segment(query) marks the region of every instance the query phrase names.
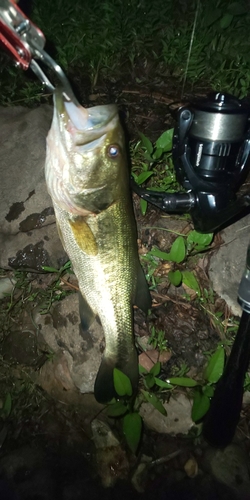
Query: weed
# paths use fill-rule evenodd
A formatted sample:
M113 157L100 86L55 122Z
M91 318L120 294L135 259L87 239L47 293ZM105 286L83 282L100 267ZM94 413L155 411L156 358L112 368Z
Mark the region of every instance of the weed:
M157 331L153 325L151 328L151 333L148 342L148 344L153 346L153 348L158 350L160 353L166 350L167 350L167 341L165 338L165 333L163 330L159 330Z
M160 281L160 277L155 276L155 273L157 268L159 264L158 260L152 255L149 252L145 255L141 256L141 260L143 265L146 279L149 285L149 289L151 290L155 290Z
M108 406L107 412L110 417L118 418L122 418L122 426L124 435L128 446L134 454L137 452L142 433L142 418L139 412L140 407L143 402L147 401L165 416L167 413L162 403L157 395L149 391L150 387L149 379L153 379L155 384L157 379L161 382L157 377L160 372L160 363L156 363L144 379L146 390L141 388L137 395L132 395L132 388L130 380L126 375L119 370L115 368L113 373L114 381L114 385L118 398L111 401ZM140 373L145 373L144 369L140 366ZM172 386L166 383L165 384L168 388Z
M150 258L154 257L165 261L169 261L175 264L181 264L187 261L187 259L196 253L209 250L213 238L213 234L201 234L193 230L186 237L182 236L177 237L171 247L170 252L164 252L154 247L147 255L145 260L150 261ZM201 292L199 284L195 276L194 272L179 267L179 268L168 272L168 281L175 286L178 286L183 283L190 288L195 291L198 297L201 297Z
M8 392L5 397L1 408L0 411L0 415L1 419L5 421L9 416L11 412L12 406L12 401L11 394Z
M172 146L173 129L170 129L162 133L155 143L152 143L144 134L140 133L141 140L131 147L132 171L132 175L136 183L140 185L150 181L149 185L152 190L163 192L172 192L179 188L179 186L177 182L173 165L171 152ZM145 215L147 208L147 202L142 199L140 201L142 214Z
M42 29L50 46L48 50L58 63L67 71L70 66L81 70L91 78L92 86L96 84L99 77L109 77L123 71L123 67L130 68L132 74L139 63L145 60L145 66L152 61L156 66L155 72L164 77L166 71L182 81L186 78L193 83L203 79L209 87L225 90L243 97L248 93L250 82L248 41L250 13L245 2L229 2L225 0L212 0L208 2L199 2L198 8L196 0L186 3L179 0L174 4L169 0L158 0L144 1L131 0L125 3L121 0L108 0L101 2L94 0L90 3L77 0L73 3L62 0L58 1L57 7L49 0L34 0L31 19ZM11 67L1 55L1 103L7 104L24 99L27 105L31 99L40 100L42 95L36 84L27 81L27 77ZM188 67L186 64L197 7L197 22Z
M0 317L0 321L1 331L4 335L8 333L14 325L18 324L24 309L33 311L32 310L35 306L39 307L41 313L47 313L54 302L61 300L72 291L64 288L62 278L64 273L69 273L71 264L69 260L67 263L58 270L54 268L44 268L44 271L51 273L51 278L46 288L40 287L37 283L38 274L20 270L16 270L10 273L13 284L13 289L5 298L1 300Z
M108 415L115 418L122 418L123 422L123 431L127 444L133 453L136 453L141 439L142 429L142 419L139 412L141 404L146 401L166 417L167 415L166 410L160 399L164 396L164 393L170 393L177 387L184 387L189 390L189 394L193 401L191 415L194 422L199 422L206 414L210 406L210 402L215 390L215 385L222 375L224 369L225 355L224 347L219 346L209 359L201 380L196 380L186 376L187 367L183 366L178 375L165 380L159 377L161 369L161 365L159 361L153 366L149 372L139 364L139 369L144 385L144 390L140 387L137 395L133 396L131 383L128 377L119 370L114 369L114 385L119 399L113 399L108 406ZM250 383L246 377L245 387L248 387Z

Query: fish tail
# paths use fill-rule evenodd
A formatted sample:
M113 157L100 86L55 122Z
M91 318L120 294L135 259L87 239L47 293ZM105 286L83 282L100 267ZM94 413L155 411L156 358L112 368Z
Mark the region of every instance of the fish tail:
M113 373L114 368L117 368L128 376L130 380L132 385L133 391L137 389L139 375L138 370L138 359L137 355L136 350L134 350L130 355L128 360L118 360L104 355L95 381L94 392L96 400L100 403L105 404L113 399L119 397L114 388Z

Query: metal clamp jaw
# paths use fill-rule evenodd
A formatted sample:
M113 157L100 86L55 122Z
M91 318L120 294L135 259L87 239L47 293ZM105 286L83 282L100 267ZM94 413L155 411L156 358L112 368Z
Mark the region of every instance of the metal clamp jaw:
M40 66L37 60L41 62L46 67L52 70L62 87L65 95L69 100L73 98L73 92L66 76L61 68L44 50L46 40L41 30L35 24L30 21L13 0L0 0L0 44L5 48L20 67L24 70L31 69L50 93L54 92L55 88Z

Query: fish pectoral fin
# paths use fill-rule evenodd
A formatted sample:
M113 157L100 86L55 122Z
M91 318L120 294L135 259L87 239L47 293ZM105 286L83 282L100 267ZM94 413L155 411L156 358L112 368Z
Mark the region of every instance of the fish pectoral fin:
M98 251L98 247L93 232L84 218L85 217L78 217L74 220L69 219L69 223L74 236L74 238L78 246L85 254L93 256L97 255Z
M142 268L140 264L138 265L137 276L137 284L135 297L134 304L140 308L146 315L151 307L152 301L147 282Z
M90 327L96 316L84 297L83 297L81 293L79 293L79 309L81 324L83 331L87 331Z
M138 369L138 358L137 353L135 349L129 354L129 358L127 361L111 358L110 358L104 354L101 363L95 382L94 389L94 394L97 402L104 404L110 402L114 398L119 397L114 388L113 373L114 368L117 368L128 376L131 382L133 391L135 391L137 388L139 376Z

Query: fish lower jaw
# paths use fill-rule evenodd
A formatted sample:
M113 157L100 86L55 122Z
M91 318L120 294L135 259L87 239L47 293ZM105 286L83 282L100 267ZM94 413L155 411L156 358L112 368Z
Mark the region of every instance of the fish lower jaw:
M82 207L75 205L70 201L72 200L66 200L59 197L56 197L52 195L53 204L55 209L57 208L58 209L65 212L73 218L79 216L85 217L91 215L95 215L90 211Z

